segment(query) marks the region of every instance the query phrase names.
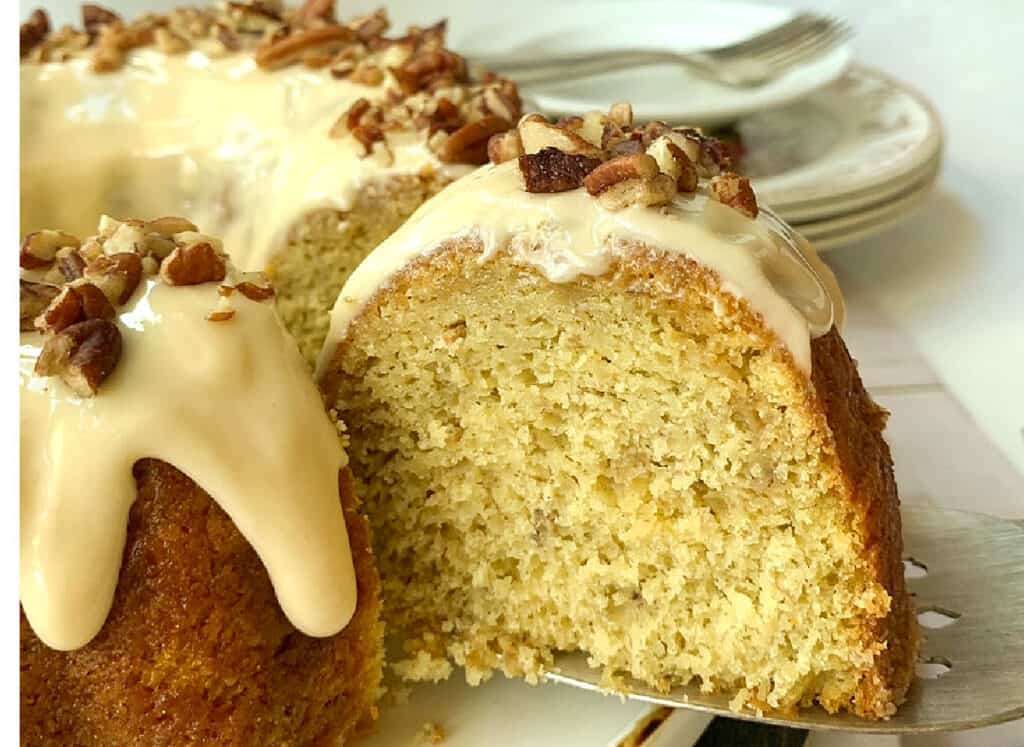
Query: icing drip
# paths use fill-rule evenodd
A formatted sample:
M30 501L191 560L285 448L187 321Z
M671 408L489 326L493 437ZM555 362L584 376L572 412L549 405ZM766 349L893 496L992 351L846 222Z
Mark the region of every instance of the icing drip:
M205 317L218 303L217 283L174 288L151 279L143 283L118 318L124 342L121 361L95 397L81 399L56 378L40 378L32 372L43 339L35 333L22 333L20 360L21 424L21 604L36 634L50 647L65 650L83 646L99 632L110 609L120 569L129 511L137 492L131 469L139 458L157 458L176 466L202 487L226 512L263 561L285 614L300 631L313 636L330 636L341 630L355 612L356 582L338 490L338 470L348 463L303 360L279 322L272 303L253 302L236 292L231 298L237 314L229 322L208 322Z
M123 69L102 75L90 72L88 59L21 67L21 228L24 233L55 225L83 236L94 227L95 215L187 215L232 248L232 260L243 270L263 270L299 217L318 208L349 209L362 185L391 175L437 170L454 178L469 171L467 166L441 164L426 145L424 135L408 131L389 134L387 149L378 146L370 157L353 137L331 138L327 135L337 118L358 98L380 99L389 87L360 85L298 66L267 74L247 53L214 60L197 51L173 58L151 48L134 52Z
M450 185L422 206L407 223L369 255L348 279L332 311L330 331L319 361L319 374L323 374L337 344L344 338L348 326L376 291L407 263L435 249L448 238L471 234L483 243L482 261L486 261L500 250L508 250L515 261L535 267L553 282L568 282L581 275L598 276L606 272L625 239L637 239L667 251L682 253L719 274L724 291L746 300L789 349L799 367L811 371L810 337L824 334L842 318L842 301L837 289L811 249L800 242L784 224L768 212L755 221L701 193L677 196L671 204L658 208L634 206L610 212L583 189L551 194L525 193L516 161L486 166Z

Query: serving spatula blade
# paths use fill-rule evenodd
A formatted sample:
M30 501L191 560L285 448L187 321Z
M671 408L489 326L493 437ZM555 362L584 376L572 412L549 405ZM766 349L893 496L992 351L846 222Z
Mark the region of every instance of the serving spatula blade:
M830 715L818 707L782 716L729 709L730 694L711 695L701 693L695 684L662 694L633 681L624 696L661 705L693 709L719 715L805 729L901 734L968 729L1024 718L1024 526L982 514L928 508L904 507L902 511L907 584L921 623L922 642L917 677L899 711L887 721L871 721L848 715ZM556 657L556 670L545 675L550 681L601 691L601 672L588 666L585 654L569 653Z

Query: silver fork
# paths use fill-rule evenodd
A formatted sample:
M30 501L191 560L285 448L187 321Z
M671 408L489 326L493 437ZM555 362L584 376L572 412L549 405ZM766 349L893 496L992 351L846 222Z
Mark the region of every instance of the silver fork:
M473 59L474 66L504 74L522 84L572 79L631 68L657 64L675 64L685 67L706 78L734 87L755 87L773 80L794 67L824 54L848 38L852 32L845 23L832 17L803 12L778 26L739 42L722 47L686 53L648 49L623 49L553 57L540 54L477 57Z

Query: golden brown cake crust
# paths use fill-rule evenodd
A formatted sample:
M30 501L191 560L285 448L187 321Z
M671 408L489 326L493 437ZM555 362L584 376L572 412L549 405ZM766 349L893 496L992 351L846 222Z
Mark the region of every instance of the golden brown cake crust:
M369 524L359 512L349 469L339 473L339 487L359 586L356 615L339 635L321 640L298 633L281 611L263 564L231 520L207 494L177 469L157 460L142 460L134 466L139 495L131 510L120 577L111 613L97 637L83 648L65 653L42 645L21 613L21 742L26 745L332 744L366 729L374 717L381 672L382 627L379 621L379 580L370 545Z
M828 334L812 342L813 369L812 380L834 441L837 457L848 480L848 495L861 512L866 551L875 570L875 578L884 586L892 601L887 616L879 620L870 634L873 639L887 641L887 647L876 659L876 671L861 681L853 707L854 712L864 716L884 717L892 714L891 704L902 702L913 677L918 644L918 632L913 606L906 591L902 558L903 545L899 502L889 449L882 435L889 414L872 400L864 388L855 364L838 332L833 328Z

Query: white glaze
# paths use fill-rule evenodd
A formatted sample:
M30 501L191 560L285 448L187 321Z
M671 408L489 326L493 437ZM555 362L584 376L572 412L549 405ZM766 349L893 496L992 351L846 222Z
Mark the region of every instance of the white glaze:
M20 593L23 609L41 641L62 651L85 645L102 627L110 608L118 578L130 508L137 494L131 468L139 458L158 458L175 466L201 486L227 513L264 562L284 612L299 631L316 636L334 635L346 625L356 608L356 581L338 490L338 472L348 461L298 350L281 325L271 302L256 303L235 292L229 299L237 314L229 322L210 322L204 318L218 303L217 283L173 288L153 280L145 281L118 318L123 337L122 360L94 398L78 398L59 379L36 377L32 371L42 340L36 333L22 333L20 361L21 431Z
M436 170L455 177L467 172L469 167L441 164L426 145L423 133L390 133L386 149L378 145L370 158L352 137L331 138L327 135L337 118L359 97L381 99L389 86L370 87L332 78L326 71L294 66L270 74L258 68L249 52L214 60L197 51L173 58L152 48L132 52L124 69L100 75L91 72L86 57L63 63L21 64L21 233L55 226L82 236L93 230L96 215L107 213L126 218L184 214L232 248L232 259L241 270L263 270L299 218L317 208L349 209L362 185L395 174Z
M721 279L723 290L748 301L791 352L798 366L808 374L811 366L810 337L825 334L841 315L841 300L833 283L819 276L817 259L808 247L802 250L786 228L768 213L756 221L701 194L679 196L669 205L659 208L634 206L618 211L607 210L582 188L557 194L525 193L516 161L484 167L454 183L423 205L403 226L369 255L348 279L332 311L330 332L320 357L318 375L322 376L347 328L374 293L408 263L436 249L444 240L463 235L477 237L483 245L482 262L507 248L515 261L536 267L552 282L569 282L581 274L598 276L606 272L612 259L621 252L623 239L637 239L663 250L685 254L715 272Z

